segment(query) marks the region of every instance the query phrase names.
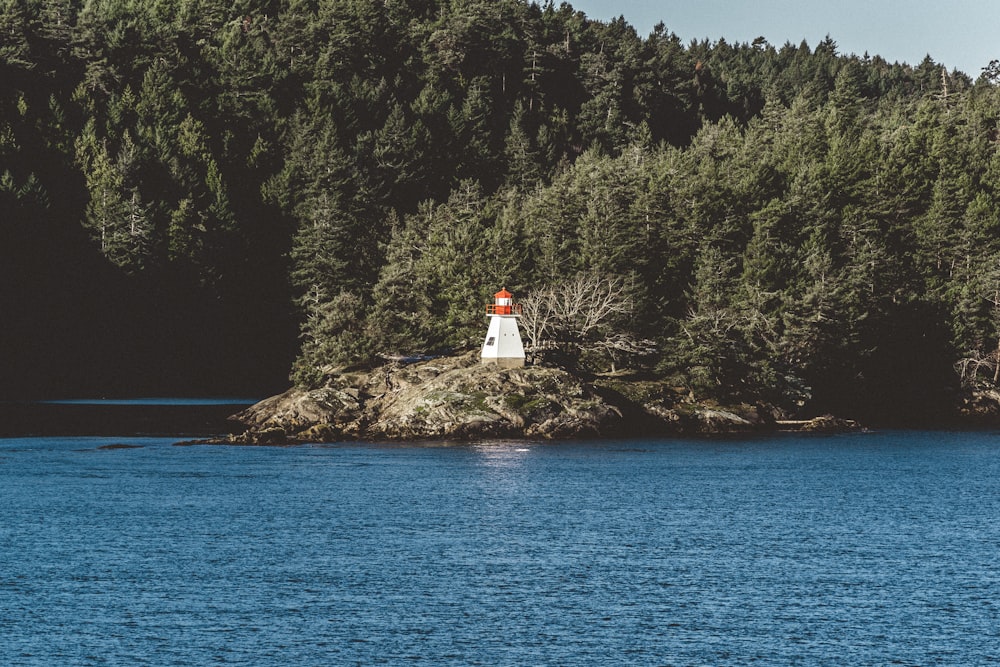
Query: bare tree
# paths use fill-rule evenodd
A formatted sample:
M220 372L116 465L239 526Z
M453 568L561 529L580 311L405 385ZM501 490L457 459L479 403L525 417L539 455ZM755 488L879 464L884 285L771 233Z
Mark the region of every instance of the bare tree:
M955 372L959 375L960 380L963 385L970 384L974 385L977 381L980 370L984 368L991 371L995 374L997 366L995 351L984 357L979 350L973 350L965 357L957 361L954 365Z
M991 260L986 270L981 277L982 282L980 290L984 300L991 305L991 317L997 342L995 349L987 357L992 362L993 372L993 383L997 384L1000 380L1000 256L995 256Z
M586 341L595 332L608 325L615 316L630 314L633 309L633 301L626 284L618 278L604 278L595 274L579 274L577 278L563 285L555 291L557 316L568 324L571 330L579 340Z
M992 306L992 311L994 322L1000 322L1000 287L996 287L992 295L984 297ZM994 365L993 383L996 384L1000 381L1000 334L998 334L998 340L997 347L991 355ZM1000 330L1000 323L996 326Z
M545 287L534 291L526 298L521 301L522 311L522 327L528 342L528 352L535 352L544 349L548 341L554 341L554 328L556 317L554 309L555 298L552 287Z
M557 285L544 287L534 291L522 303L523 313L522 318L529 351L536 354L555 349L577 354L587 350L601 350L612 358L612 369L616 362L627 356L648 354L656 348L652 341L638 339L615 327L616 322L632 313L634 305L630 287L623 279L582 272L573 279Z
M615 332L594 343L594 347L605 352L611 358L611 372L615 371L618 363L629 358L647 357L655 353L658 349L656 343L649 339L639 339L626 332Z

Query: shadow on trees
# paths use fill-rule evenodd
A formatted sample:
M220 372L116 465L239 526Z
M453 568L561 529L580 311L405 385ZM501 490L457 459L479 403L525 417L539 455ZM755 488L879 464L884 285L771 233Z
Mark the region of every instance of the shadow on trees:
M0 399L157 395L263 395L284 388L293 354L295 323L273 295L246 295L226 300L199 285L193 277L175 274L129 276L106 261L78 224L68 224L54 215L52 210L0 201L8 213L0 229L4 237L0 247L0 369Z
M901 427L938 425L953 417L951 398L957 388L957 378L948 360L954 358L944 313L932 304L916 302L897 307L874 319L864 332L862 347L870 351L856 360L856 364L827 368L828 374L813 379L814 394L811 404L815 412L848 415L872 426Z

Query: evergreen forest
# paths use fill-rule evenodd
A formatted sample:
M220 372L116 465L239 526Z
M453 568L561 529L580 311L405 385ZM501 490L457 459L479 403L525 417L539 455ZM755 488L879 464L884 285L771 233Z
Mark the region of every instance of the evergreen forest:
M516 0L0 0L0 397L167 393L260 395L289 385L320 385L339 368L395 357L478 349L485 331L484 306L504 286L525 305L525 341L534 359L595 373L628 370L668 381L696 399L761 403L795 411L891 418L932 415L950 391L999 383L1000 352L1000 63L968 75L937 62L891 63L875 55L841 54L832 36L817 44L684 40L663 24L642 36L623 19L594 22L568 4Z

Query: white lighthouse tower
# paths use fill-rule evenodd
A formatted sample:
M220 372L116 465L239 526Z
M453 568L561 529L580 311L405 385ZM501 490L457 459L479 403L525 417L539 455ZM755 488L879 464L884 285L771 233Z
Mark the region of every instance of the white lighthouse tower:
M493 363L507 368L524 366L525 354L518 327L517 320L521 314L521 305L513 303L513 295L504 288L495 295L495 303L487 306L486 314L489 318L489 326L480 356L483 363Z

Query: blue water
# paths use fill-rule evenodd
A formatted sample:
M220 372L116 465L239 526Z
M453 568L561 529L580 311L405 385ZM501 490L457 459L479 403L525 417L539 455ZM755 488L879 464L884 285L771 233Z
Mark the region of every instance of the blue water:
M1000 436L986 433L885 433L715 442L639 441L546 444L517 442L448 447L345 445L288 448L174 447L170 438L0 438L0 665L983 665L1000 661Z

